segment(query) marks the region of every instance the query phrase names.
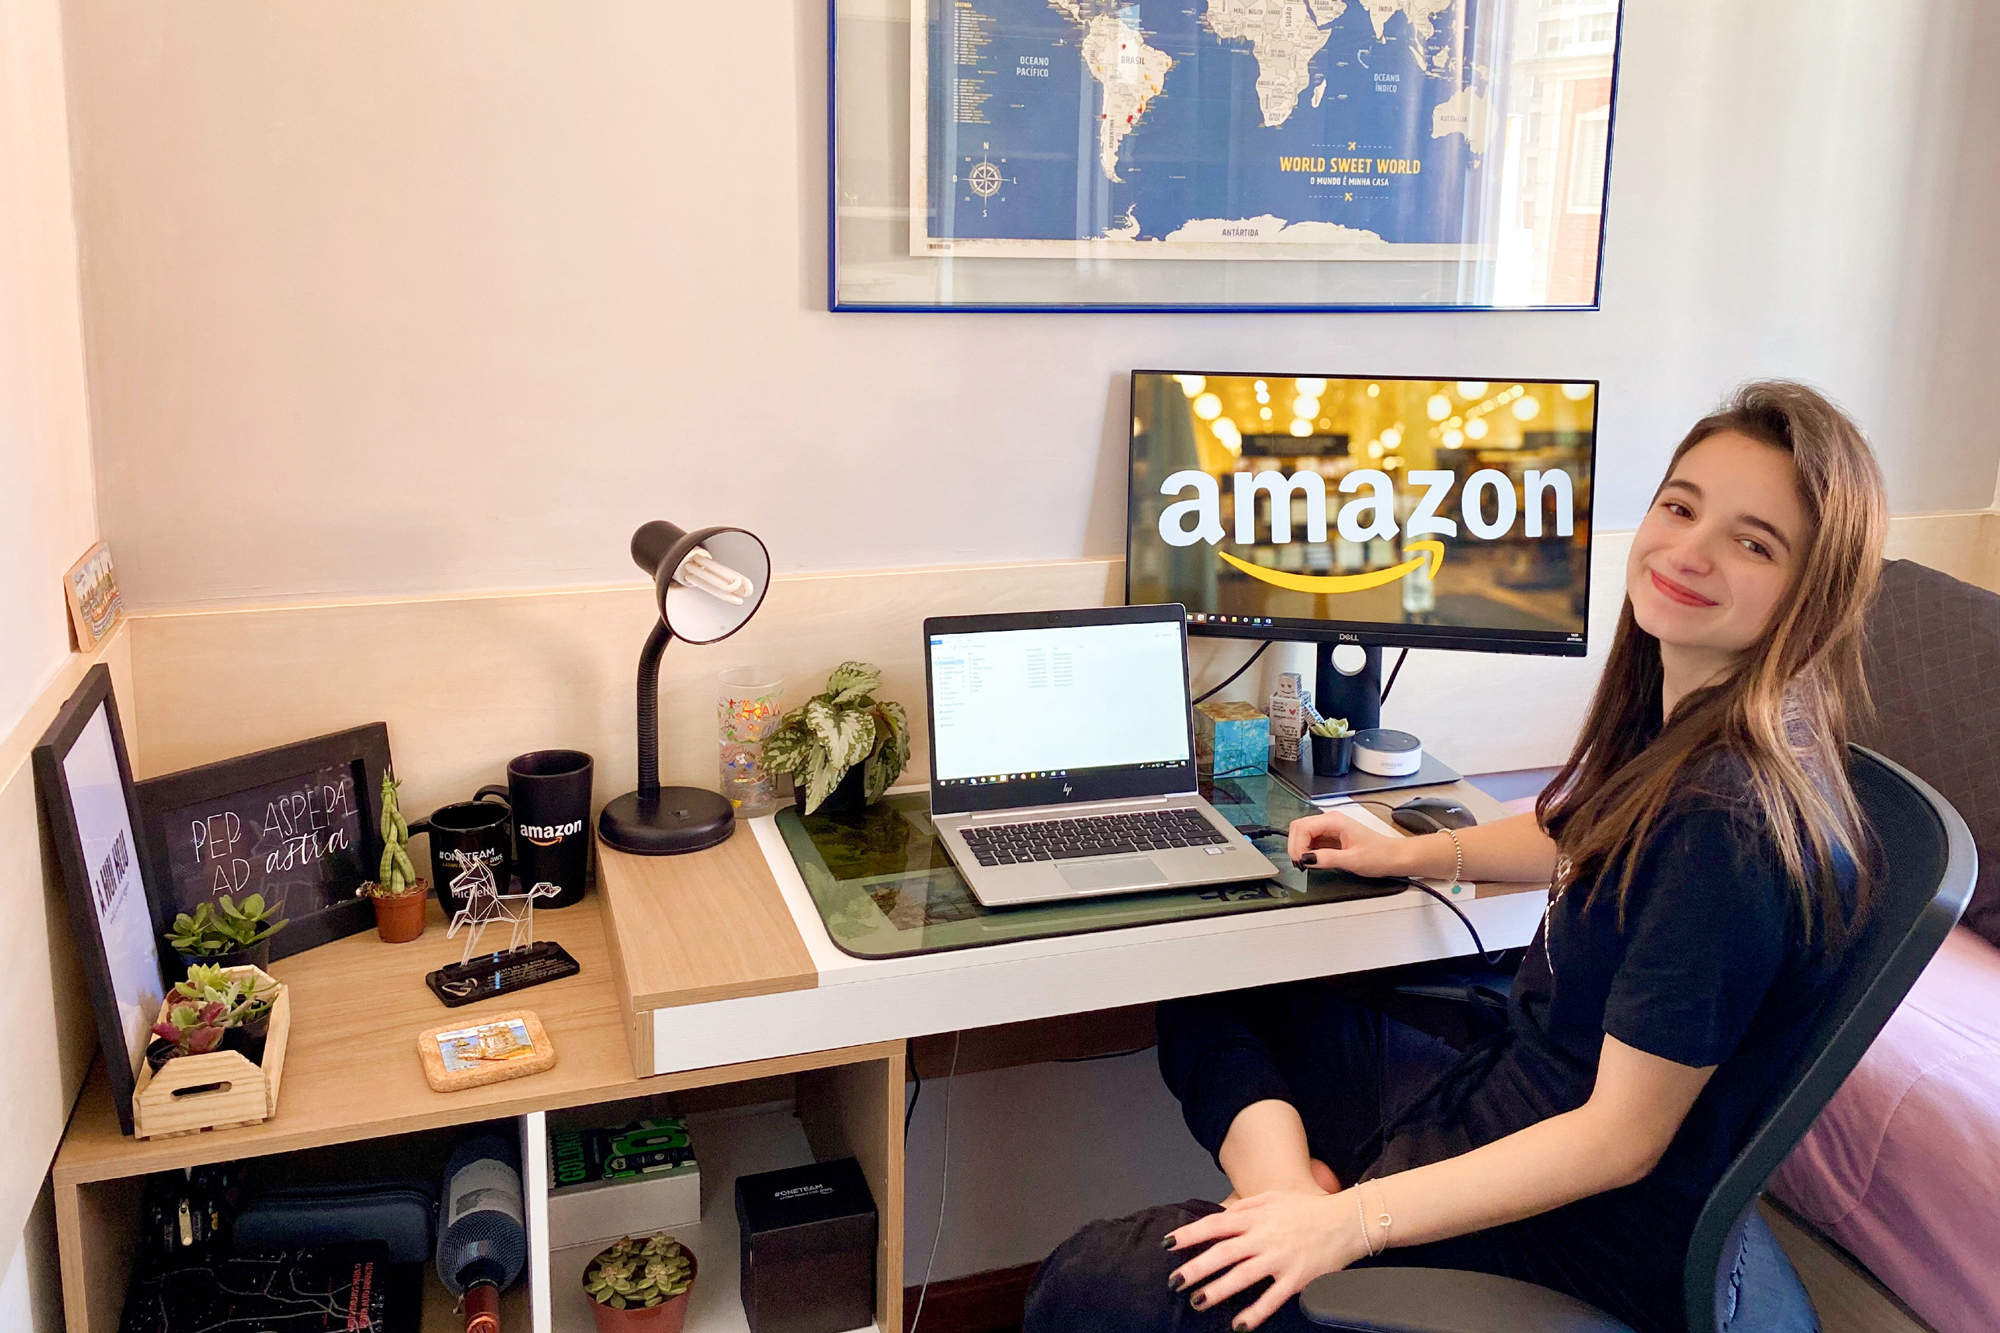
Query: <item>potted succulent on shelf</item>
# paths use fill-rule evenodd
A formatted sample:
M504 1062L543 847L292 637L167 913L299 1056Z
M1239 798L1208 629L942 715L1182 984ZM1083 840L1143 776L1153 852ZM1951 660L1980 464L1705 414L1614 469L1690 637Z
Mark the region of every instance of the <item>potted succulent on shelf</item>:
M852 814L881 797L908 762L910 745L908 719L901 704L873 698L882 674L873 664L849 661L831 674L824 691L785 715L778 730L764 743L764 760L769 770L793 775L803 813Z
M1317 776L1341 776L1350 773L1354 746L1353 733L1345 718L1330 718L1314 723L1310 728L1313 771Z
M681 1333L698 1267L694 1254L669 1234L656 1233L643 1239L622 1238L596 1256L584 1271L583 1284L598 1333Z
M384 848L376 881L358 887L357 895L372 899L379 937L386 943L399 943L413 941L423 934L430 881L417 876L407 850L410 836L408 823L400 813L397 781L385 773L381 793L381 832Z
M250 894L239 904L226 894L211 902L198 903L193 913L179 913L168 933L169 941L181 956L185 966L199 963L219 966L268 965L271 937L289 923L284 919L272 919L283 904L266 905L261 894Z
M154 1039L147 1048L147 1058L155 1074L169 1059L224 1049L237 1050L254 1064L262 1064L276 987L259 985L255 975L230 975L221 965L195 964L188 968L188 976L168 993L165 1017L152 1028Z

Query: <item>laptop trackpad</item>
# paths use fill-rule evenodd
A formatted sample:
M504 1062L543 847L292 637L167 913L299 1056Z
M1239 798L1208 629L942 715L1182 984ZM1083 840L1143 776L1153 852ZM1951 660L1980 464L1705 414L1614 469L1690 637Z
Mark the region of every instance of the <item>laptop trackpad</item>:
M1070 887L1081 892L1100 892L1132 889L1168 887L1169 881L1150 858L1136 857L1111 860L1082 862L1060 865L1058 869L1062 877Z

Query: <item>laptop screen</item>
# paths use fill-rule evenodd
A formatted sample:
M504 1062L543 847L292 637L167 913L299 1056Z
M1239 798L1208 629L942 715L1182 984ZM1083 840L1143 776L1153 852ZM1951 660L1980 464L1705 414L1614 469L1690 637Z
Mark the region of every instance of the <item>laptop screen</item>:
M1022 804L1085 798L1098 799L1141 792L1103 788L1111 772L1131 773L1148 792L1162 789L1143 770L1185 770L1191 760L1183 626L1168 619L1129 620L1124 623L1046 623L1063 617L1039 616L1039 626L930 630L928 637L934 795L945 796L957 788L1017 786ZM1095 619L1104 613L1075 613Z

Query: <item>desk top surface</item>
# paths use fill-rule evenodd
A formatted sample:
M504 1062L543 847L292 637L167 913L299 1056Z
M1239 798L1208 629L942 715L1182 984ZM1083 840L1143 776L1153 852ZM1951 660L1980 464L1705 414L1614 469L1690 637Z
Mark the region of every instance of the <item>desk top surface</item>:
M269 970L292 988L292 1028L277 1116L259 1125L157 1140L139 1141L120 1132L102 1062L94 1063L54 1164L56 1182L65 1185L420 1130L845 1061L835 1053L732 1069L726 1079L698 1072L636 1078L597 895L575 907L536 913L537 937L559 940L582 966L579 975L454 1009L443 1007L423 983L424 974L461 956L463 939L445 939L445 919L433 898L424 935L409 944L386 945L370 930L274 963ZM518 1009L538 1013L556 1047L558 1063L545 1073L452 1093L438 1093L425 1082L415 1038L428 1027Z
M457 1009L443 1008L423 983L423 974L459 957L462 942L444 938L444 918L433 900L424 936L408 945L384 945L370 930L273 964L271 971L293 988L292 1029L278 1114L261 1125L145 1142L120 1133L101 1061L84 1087L54 1166L56 1184L65 1185L294 1150L877 1057L873 1046L779 1055L753 1062L637 1077L628 1032L654 1009L813 988L822 981L756 838L741 831L718 848L684 857L636 858L604 853L598 890L576 907L537 914L537 937L559 940L583 967L579 975ZM523 1008L539 1014L557 1048L558 1064L546 1073L454 1093L435 1093L425 1082L416 1050L417 1033L441 1023ZM1425 791L1452 795L1486 822L1509 813L1485 793L1463 782ZM1481 884L1480 897L1544 887ZM979 950L948 957L978 962Z

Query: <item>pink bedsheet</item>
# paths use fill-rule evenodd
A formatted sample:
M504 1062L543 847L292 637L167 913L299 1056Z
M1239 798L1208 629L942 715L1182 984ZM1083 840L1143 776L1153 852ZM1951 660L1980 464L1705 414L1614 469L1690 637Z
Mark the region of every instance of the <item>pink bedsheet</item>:
M1956 928L1857 1068L1773 1180L1773 1192L1857 1257L1939 1333L1993 1333L2000 1328L2000 950L1963 927Z

